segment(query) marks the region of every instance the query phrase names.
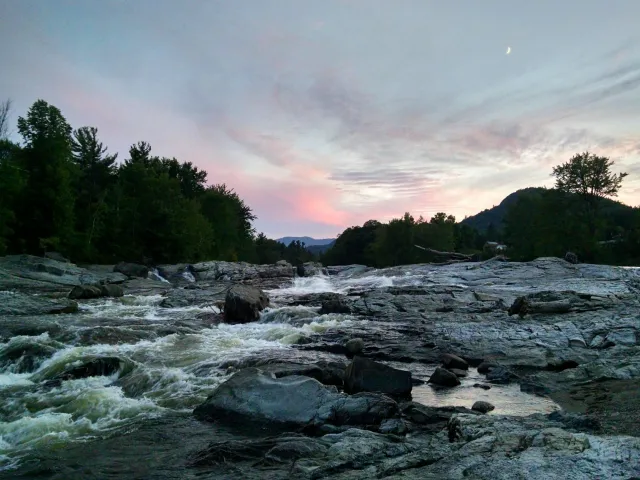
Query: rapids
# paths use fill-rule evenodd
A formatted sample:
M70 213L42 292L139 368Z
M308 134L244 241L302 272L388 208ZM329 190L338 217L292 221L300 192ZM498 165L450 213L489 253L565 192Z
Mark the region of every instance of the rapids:
M80 313L52 316L0 318L0 466L0 474L12 478L24 478L36 474L51 478L70 478L64 467L77 462L90 450L98 470L86 475L92 478L149 478L187 478L190 474L182 473L178 451L184 456L207 441L236 435L214 426L197 422L190 416L193 408L199 404L245 360L259 356L306 362L322 359L345 359L328 353L298 350L294 347L302 339L339 326L359 331L368 327L365 319L339 314L319 315L318 308L285 305L287 299L312 293L330 292L345 293L392 286L408 286L428 283L429 275L382 275L373 271L368 275L297 278L289 285L268 292L273 305L264 311L259 322L241 325L213 324L207 321L207 314L220 312L214 307L161 308L161 295L139 296L128 295L119 299L93 300L82 303ZM477 399L489 400L505 413L521 415L551 411L558 406L547 399L522 393L514 386L495 386L486 392L471 385L482 380L472 375L457 390L437 391L426 385L414 388L414 399L429 405L460 405L469 407ZM112 356L120 361L120 367L110 375L60 380L60 374L93 359ZM416 378L426 381L436 365L393 364L411 371ZM130 463L151 458L143 469ZM163 465L163 458L175 465Z

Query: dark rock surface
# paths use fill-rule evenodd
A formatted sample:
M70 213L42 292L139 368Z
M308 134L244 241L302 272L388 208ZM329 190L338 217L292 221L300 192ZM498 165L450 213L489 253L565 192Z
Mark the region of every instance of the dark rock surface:
M344 388L346 392L351 394L362 392L376 392L385 393L390 395L403 396L410 394L412 387L412 377L410 372L396 369L360 356L356 356L348 366L345 373Z
M235 285L228 290L225 297L224 312L224 317L227 322L247 323L257 320L260 316L260 312L269 305L269 297L261 290L255 287L244 285Z
M74 313L78 311L78 305L75 301L64 299L51 299L44 297L30 295L14 292L0 291L0 316L7 316L20 315L20 316L53 314Z
M149 269L147 266L133 263L121 262L114 266L113 271L124 275L130 278L147 278L149 273Z
M460 381L455 373L449 371L439 366L434 372L429 379L429 383L431 383L439 386L450 387L454 387L460 385Z

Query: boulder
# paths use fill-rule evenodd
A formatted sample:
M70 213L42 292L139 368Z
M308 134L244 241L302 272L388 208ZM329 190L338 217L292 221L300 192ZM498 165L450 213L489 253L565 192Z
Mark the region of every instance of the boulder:
M497 363L489 362L482 362L477 368L478 373L483 374L487 374L491 368L495 368L499 366Z
M371 393L348 396L327 388L315 379L296 375L279 378L255 368L248 368L238 372L222 384L208 397L206 401L194 410L194 414L199 420L214 421L228 421L256 426L254 422L295 427L320 427L324 425L379 425L384 419L396 417L399 411L397 403L388 397Z
M494 410L495 406L492 404L488 402L484 401L477 401L472 405L472 410L482 413L487 413Z
M255 287L244 285L235 285L228 290L225 298L224 311L225 320L228 322L243 323L251 322L259 319L260 312L269 305L269 298L263 291Z
M566 252L565 256L564 257L565 261L572 264L578 264L579 262L578 258L576 254L572 252Z
M448 387L452 387L460 385L461 382L455 374L441 367L438 367L431 376L428 382L436 385Z
M104 284L99 286L102 294L102 296L115 298L124 296L124 291L122 286L114 284Z
M65 371L55 377L54 379L65 380L77 379L98 376L111 376L120 370L124 365L118 357L100 357L86 362L81 365L67 368Z
M113 271L123 274L130 278L147 278L149 272L149 268L144 265L137 264L133 263L121 262L114 266Z
M102 297L103 295L100 287L91 285L79 285L74 287L68 295L68 298L73 299L90 299Z
M356 356L346 370L345 375L345 384L344 388L346 393L371 392L377 392L401 396L410 394L412 388L411 373L407 371L399 370L363 357Z
M445 368L449 369L453 369L468 370L469 366L467 361L455 355L446 353L442 355L442 363Z
M297 266L297 272L298 276L303 277L310 277L325 274L326 270L321 263L317 262L306 262Z
M452 373L454 373L457 377L462 378L466 377L467 375L467 371L459 369L454 368L450 368L446 370L448 370Z
M357 355L361 353L364 349L364 341L360 338L354 338L347 341L345 345L348 354L353 355Z

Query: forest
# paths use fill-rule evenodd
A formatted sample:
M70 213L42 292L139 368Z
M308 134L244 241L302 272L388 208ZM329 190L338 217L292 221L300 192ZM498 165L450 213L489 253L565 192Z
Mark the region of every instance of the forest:
M508 246L504 254L512 260L529 260L542 256L562 256L573 251L581 261L625 265L640 265L640 210L614 201L626 175L612 173L613 161L587 152L575 156L551 171L556 181L554 188L529 188L510 195L501 206L460 222L443 211L428 219L407 214L384 223L374 220L345 229L329 250L320 255L310 252L299 240L286 246L255 231L252 222L257 218L250 207L227 184L210 182L207 173L189 162L155 155L147 141L131 144L127 158L120 161L101 141L96 126L72 128L58 108L39 99L17 121L17 131L23 140L19 145L8 138L11 103L7 101L0 106L0 255L25 253L39 255L55 250L76 263L111 263L126 261L153 264L220 260L271 263L284 259L295 265L317 259L328 265L359 264L381 267L433 261L428 251L415 247L474 255L476 259L492 257L496 252L486 249L486 242L499 242Z
M120 162L100 140L97 128L88 125L73 129L58 108L42 100L36 100L24 117L17 118L17 131L22 138L22 144L11 142L8 137L11 102L4 102L0 108L0 255L25 253L39 255L52 251L58 252L77 263L115 263L123 260L148 264L191 262L214 259L260 263L271 263L283 259L295 264L314 259L299 241L286 246L254 231L252 223L256 218L252 209L226 184L208 184L208 175L190 162L182 162L177 159L156 156L147 142L139 141L130 147L127 158Z

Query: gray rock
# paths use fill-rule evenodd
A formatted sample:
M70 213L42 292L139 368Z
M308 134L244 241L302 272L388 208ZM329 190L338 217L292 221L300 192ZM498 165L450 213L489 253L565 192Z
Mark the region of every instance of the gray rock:
M345 345L346 351L347 349L348 354L353 355L361 354L364 349L364 341L360 338L355 338L347 341Z
M467 377L468 374L466 370L464 370L453 368L448 368L447 370L455 374L458 378L462 378Z
M441 367L438 367L431 376L428 382L436 385L448 387L452 387L460 385L460 381L457 376L453 373Z
M263 288L277 288L286 282L290 282L295 276L296 270L293 266L285 261L281 261L272 265L254 265L242 262L211 261L198 263L193 265L193 270L199 281L219 281L248 284L259 286Z
M344 388L346 393L373 392L377 392L401 396L409 394L412 389L411 372L396 369L363 357L356 356L347 368L345 374Z
M578 258L576 254L572 252L566 252L565 256L564 257L565 261L566 261L571 264L578 264L579 262Z
M331 314L329 313L347 314L351 313L351 308L349 304L343 296L338 294L332 294L330 297L323 299L320 310L320 314Z
M408 432L408 427L406 423L401 419L397 419L387 419L382 421L379 428L380 433L389 434L402 435Z
M297 272L298 276L303 277L309 277L321 275L326 274L326 270L321 263L317 262L305 262L297 267Z
M450 369L454 369L467 370L469 366L467 361L455 355L449 353L442 355L442 363L445 368Z
M124 290L122 286L114 284L104 284L99 286L102 294L102 296L116 298L124 296Z
M113 271L124 275L130 278L147 278L149 273L149 269L147 266L133 263L121 262L114 266Z
M223 307L226 295L231 285L224 283L213 283L204 288L174 288L167 291L166 292L160 306L164 308L180 308L194 306L203 308L208 307L216 307L220 305Z
M398 415L398 405L388 397L369 393L347 396L328 389L315 379L301 376L288 376L279 378L255 368L249 368L236 373L213 392L204 403L194 410L194 415L201 420L215 421L232 420L236 422L260 422L294 426L317 427L325 425L378 425L385 419Z
M494 405L488 402L484 401L476 401L471 408L475 411L482 413L487 413L492 411L496 408L495 407Z
M269 298L263 291L257 288L245 285L235 285L228 290L225 297L224 312L226 322L243 323L251 322L258 319L261 311L269 305Z
M483 374L484 374L488 373L491 368L495 368L499 366L497 363L489 362L482 362L477 368L478 373Z
M58 262L65 263L70 263L70 261L61 254L57 252L45 252L44 257Z
M78 304L74 301L66 299L60 299L54 300L43 297L14 292L0 291L0 316L5 315L9 316L18 315L24 316L29 315L42 315L51 314L74 313L78 312Z
M73 299L88 299L99 298L103 296L100 286L84 285L79 285L74 287L68 295L68 298Z

